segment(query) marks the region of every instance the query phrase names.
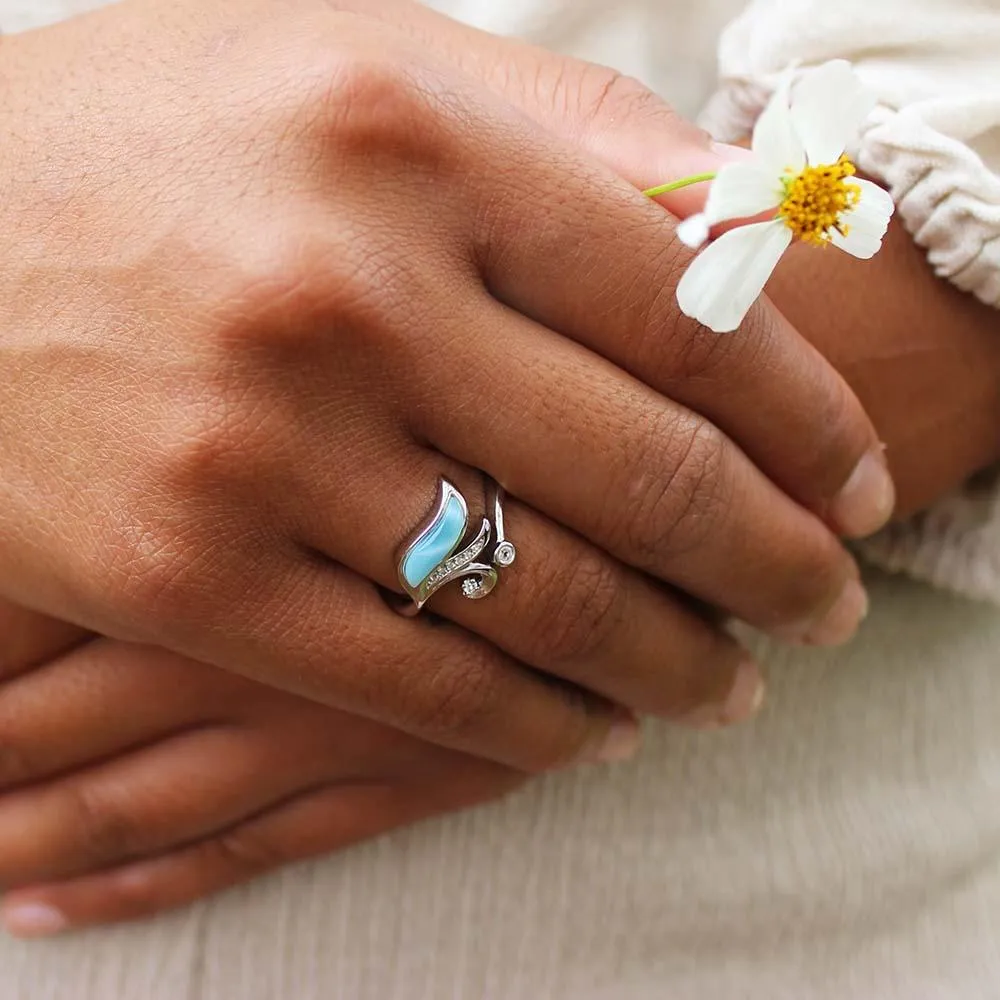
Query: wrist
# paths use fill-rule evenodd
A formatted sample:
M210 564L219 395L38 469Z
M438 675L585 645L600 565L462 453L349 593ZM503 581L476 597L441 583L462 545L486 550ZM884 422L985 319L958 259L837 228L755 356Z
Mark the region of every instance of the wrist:
M768 286L767 293L793 324L840 370L868 411L887 448L887 456L898 490L897 516L906 516L960 486L968 477L1000 460L1000 338L995 311L934 276L922 253L899 224L891 226L882 254L860 266L845 255L821 253L793 246Z

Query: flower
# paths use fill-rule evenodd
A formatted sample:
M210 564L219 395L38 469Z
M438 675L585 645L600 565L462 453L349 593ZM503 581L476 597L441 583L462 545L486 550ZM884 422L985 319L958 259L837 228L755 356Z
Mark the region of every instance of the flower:
M683 243L696 248L708 241L710 228L719 223L777 211L772 220L739 225L717 238L694 259L676 288L680 310L718 333L735 330L761 292L780 258L794 238L821 247L831 244L863 260L877 253L894 208L890 195L872 182L856 177L854 165L844 152L876 102L845 60L834 60L805 73L790 96L791 74L787 74L754 126L751 157L723 166L712 182L704 210L680 223L676 232Z

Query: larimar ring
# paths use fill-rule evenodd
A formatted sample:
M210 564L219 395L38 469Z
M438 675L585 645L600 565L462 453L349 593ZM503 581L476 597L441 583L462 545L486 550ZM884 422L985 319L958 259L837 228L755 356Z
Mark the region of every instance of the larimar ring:
M504 535L503 488L491 481L493 500L493 520L485 516L475 538L460 549L469 527L469 512L465 498L453 484L441 478L438 501L434 511L403 547L398 566L399 583L413 602L400 609L403 614L416 615L435 592L453 581L461 580L462 593L467 599L477 600L487 596L498 583L498 569L509 567L516 559L516 548Z

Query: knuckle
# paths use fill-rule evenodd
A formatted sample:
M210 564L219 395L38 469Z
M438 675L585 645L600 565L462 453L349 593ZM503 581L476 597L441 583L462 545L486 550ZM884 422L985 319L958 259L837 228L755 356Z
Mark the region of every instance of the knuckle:
M334 245L331 241L307 263L311 284L319 288L318 295L310 295L307 310L321 320L311 331L312 342L324 350L328 345L327 333L331 326L337 330L340 347L346 352L358 346L369 348L382 341L395 330L412 332L415 317L441 296L439 288L430 287L415 256L402 251L401 242L392 235L359 232L348 237L342 232Z
M719 525L731 503L732 489L728 473L728 445L721 433L710 422L687 412L650 420L643 439L630 449L631 480L626 493L629 500L624 518L619 510L617 530L624 546L641 560L645 568L662 567L665 561L696 549Z
M328 328L323 321L334 321L339 332L368 322L373 313L381 315L379 307L406 274L396 245L386 237L379 240L374 231L360 232L349 219L339 219L337 231L318 232L306 221L284 220L286 228L271 238L240 249L229 291L219 298L226 302L217 337L222 350L240 352L241 348L313 351L329 346Z
M222 834L212 842L212 849L226 869L234 871L241 876L248 876L261 873L281 866L290 860L290 855L280 844L263 834L248 827L238 827Z
M482 729L485 720L497 713L501 706L500 690L493 653L485 642L470 643L460 660L451 659L430 675L425 674L425 683L419 697L415 698L409 716L420 732L435 742L465 741Z
M316 174L338 171L345 157L382 155L397 161L427 162L439 133L434 128L451 96L441 74L433 69L432 60L402 32L386 31L383 22L350 16L346 19L336 11L313 10L279 26L280 39L264 36L232 50L234 86L242 88L243 116L253 114L252 124L241 117L240 143L266 136L278 145L308 153L308 162L317 168Z
M764 310L754 309L738 330L726 335L721 335L685 316L677 309L675 296L668 294L659 294L653 306L653 313L647 316L642 328L647 332L646 351L659 353L660 363L657 367L661 370L667 387L696 381L705 383L720 382L731 383L736 376L742 381L757 379L767 371L774 353L777 326L768 320Z
M583 76L575 88L577 109L585 122L594 123L616 121L640 122L654 117L663 125L680 124L681 118L671 107L639 80L610 68L593 65L580 69Z
M325 306L328 289L338 287L344 271L342 262L352 242L346 235L342 243L318 234L306 219L297 219L291 207L287 214L258 239L234 249L228 261L229 269L223 288L215 297L223 304L219 312L216 340L222 352L238 352L243 347L259 348L284 343L294 329L301 336L311 328L307 320L315 317Z
M239 468L245 458L241 426L246 424L244 415L226 401L213 393L210 397L179 406L170 418L170 425L160 442L160 453L156 458L156 478L178 497L200 496L206 488L228 481L232 470Z
M127 870L120 872L109 880L107 906L117 919L132 919L156 913L172 904L169 889L148 869L140 868L132 871Z
M237 371L265 372L262 388L280 371L279 364L329 358L331 347L330 330L336 330L335 350L344 356L355 350L368 351L390 339L392 348L411 343L413 330L424 314L434 312L442 300L440 271L425 267L428 248L414 243L412 253L403 246L411 237L397 232L394 225L365 227L348 213L340 213L337 225L321 232L309 221L284 220L285 227L272 238L256 241L234 252L231 274L219 295L213 339L218 354Z
M181 506L206 503L212 495L234 491L234 487L257 480L280 452L283 443L293 437L287 404L249 377L231 385L223 386L191 384L161 421L161 428L150 452L150 478L160 493ZM132 502L139 509L138 498Z
M633 273L642 275L641 280L633 279L626 301L630 302L629 329L624 342L627 369L642 374L643 380L666 392L682 388L690 391L691 383L733 383L736 378L745 383L766 375L774 368L783 328L776 320L773 308L767 303L756 302L737 331L722 336L681 312L675 294L676 286L692 256L676 239L658 241L642 259L641 267L632 266Z
M97 786L80 783L68 785L63 792L68 798L68 812L72 819L73 841L82 857L96 863L105 863L121 861L137 856L142 852L141 838L135 820L105 791L99 791Z
M386 54L384 38L379 48L373 43L348 46L338 43L316 56L318 64L311 76L313 84L303 104L313 131L325 146L333 145L340 157L385 158L389 161L427 166L439 162L444 151L452 147L448 96L427 65L418 63L404 50L397 48L390 54Z
M598 551L587 548L575 558L559 568L542 566L539 577L546 585L531 595L531 615L536 622L535 637L539 657L550 663L588 659L599 653L622 621L623 571L618 565Z
M126 621L142 622L140 636L149 636L151 626L173 627L222 602L230 588L221 584L233 577L233 565L251 544L266 544L267 533L255 502L268 458L274 456L274 435L267 418L258 417L252 404L232 405L212 396L198 401L180 401L156 441L144 469L104 517L90 544L90 564L102 566L102 586Z
M13 724L0 715L0 788L7 788L23 784L31 780L39 773L32 754L22 741L21 735Z

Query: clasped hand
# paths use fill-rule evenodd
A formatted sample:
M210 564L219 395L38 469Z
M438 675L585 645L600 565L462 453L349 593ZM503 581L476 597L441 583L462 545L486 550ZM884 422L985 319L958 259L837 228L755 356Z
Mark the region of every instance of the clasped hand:
M525 772L617 756L634 743L633 711L715 725L744 718L759 703L760 674L743 649L698 608L706 604L785 637L821 643L848 639L864 611L864 595L838 534L866 534L888 519L893 495L873 427L842 378L763 300L736 333L719 337L679 315L672 291L689 255L673 238L674 217L636 188L717 163L723 153L637 84L605 70L472 32L408 3L126 3L5 45L4 130L0 294L3 307L0 443L0 590L7 598L121 641L149 643ZM507 534L517 542L519 559L490 598L472 603L453 590L436 596L432 615L406 621L389 610L380 591L396 588L396 548L431 507L441 475L478 497L484 472L508 489ZM649 177L624 164L649 163Z

